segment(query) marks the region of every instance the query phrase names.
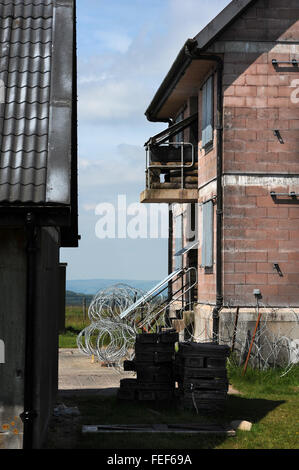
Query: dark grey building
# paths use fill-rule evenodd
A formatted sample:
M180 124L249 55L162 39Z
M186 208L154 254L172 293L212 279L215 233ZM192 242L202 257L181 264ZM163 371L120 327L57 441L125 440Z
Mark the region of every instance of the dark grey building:
M76 78L76 21L75 0L0 0L0 281L0 448L38 448L42 446L55 399L58 385L58 332L61 319L65 285L63 285L65 265L60 265L59 252L61 247L78 247L77 186L77 101Z

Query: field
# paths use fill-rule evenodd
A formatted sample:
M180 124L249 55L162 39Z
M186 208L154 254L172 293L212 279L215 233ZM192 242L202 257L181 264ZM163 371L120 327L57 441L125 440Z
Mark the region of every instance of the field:
M59 336L59 348L77 348L76 339L78 334L90 323L87 314L84 318L83 307L79 306L66 306L66 315L65 332Z

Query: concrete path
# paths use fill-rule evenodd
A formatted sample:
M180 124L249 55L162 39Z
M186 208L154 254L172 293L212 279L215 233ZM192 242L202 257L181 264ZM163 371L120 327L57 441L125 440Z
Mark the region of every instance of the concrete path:
M119 373L112 368L102 367L100 361L99 363L96 359L93 364L91 357L86 356L76 349L59 349L59 391L64 393L69 391L73 393L75 391L82 391L108 395L115 394L120 385L120 380L124 378L133 378L134 374L130 372L125 372Z
M92 363L91 357L85 356L77 349L59 349L59 393L65 395L70 394L74 395L76 392L81 393L87 393L105 395L116 395L118 389L120 385L120 380L124 378L135 378L134 372L125 372L119 373L112 368L102 367L100 362L96 361ZM230 386L229 394L238 394L239 392Z

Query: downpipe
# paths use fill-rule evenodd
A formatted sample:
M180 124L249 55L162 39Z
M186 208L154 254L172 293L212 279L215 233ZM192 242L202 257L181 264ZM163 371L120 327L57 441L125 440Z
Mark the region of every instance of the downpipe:
M168 235L168 272L169 276L171 274L173 270L172 261L172 254L173 246L172 248L173 234L173 215L172 206L170 203L168 206L169 213L168 216L169 216ZM169 304L171 300L173 295L172 283L170 282L169 281L168 288L168 302ZM171 328L170 311L169 306L167 309L166 320L166 326Z
M36 302L36 263L37 241L37 229L35 215L27 212L25 225L27 242L26 243L27 269L26 307L26 323L25 356L24 391L24 411L20 416L24 424L23 449L33 449L34 422L38 414L34 409L35 372L35 336Z
M216 304L213 310L212 316L213 318L213 341L215 344L219 344L219 324L220 312L223 307L222 269L222 240L223 218L223 187L222 183L223 167L223 83L223 60L219 56L211 54L203 54L199 49L195 47L196 41L191 40L186 43L185 54L193 60L209 60L217 62L217 122L216 126L217 138L217 197L216 220Z

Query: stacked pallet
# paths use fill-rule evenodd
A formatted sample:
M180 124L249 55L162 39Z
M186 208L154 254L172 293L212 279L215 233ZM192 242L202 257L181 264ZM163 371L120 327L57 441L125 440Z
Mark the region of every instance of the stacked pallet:
M229 346L210 343L180 343L179 350L175 358L175 377L178 384L178 397L180 405L186 409L191 409L204 412L215 412L223 409L227 398L228 384L226 365L227 358L230 352Z
M136 379L122 379L120 382L120 388L118 391L118 398L125 400L156 401L173 400L175 387L174 370L174 364L175 344L178 340L178 335L173 329L166 332L151 334L141 334L136 337L135 350L135 359L132 361L124 361L124 370L129 371L134 371L138 374Z

